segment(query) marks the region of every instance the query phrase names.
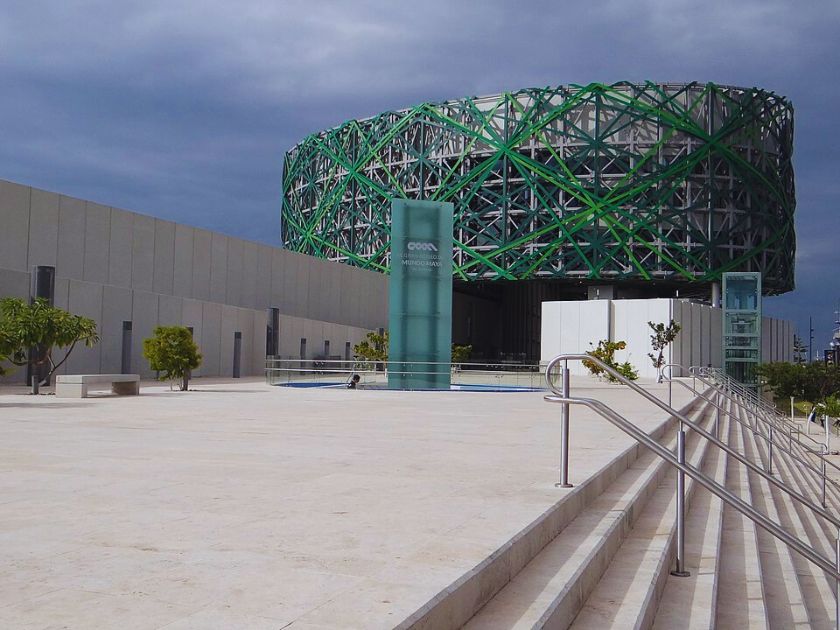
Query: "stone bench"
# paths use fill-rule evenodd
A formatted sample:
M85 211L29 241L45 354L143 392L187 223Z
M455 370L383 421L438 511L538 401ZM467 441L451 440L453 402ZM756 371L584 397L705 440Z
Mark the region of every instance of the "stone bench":
M119 395L139 395L140 378L139 374L86 374L84 375L61 375L56 377L55 393L56 397L69 398L86 398L89 390L97 390L106 389L101 386L109 386L112 393Z

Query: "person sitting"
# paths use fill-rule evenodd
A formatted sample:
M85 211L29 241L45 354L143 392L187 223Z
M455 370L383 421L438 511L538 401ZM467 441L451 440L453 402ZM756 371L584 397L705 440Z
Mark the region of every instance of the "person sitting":
M353 374L348 381L347 386L347 388L352 389L356 389L360 381L360 376L357 374Z

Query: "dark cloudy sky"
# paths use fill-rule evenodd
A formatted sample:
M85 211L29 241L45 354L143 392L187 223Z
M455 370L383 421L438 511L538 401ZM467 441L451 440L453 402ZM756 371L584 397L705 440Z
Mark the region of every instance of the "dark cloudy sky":
M814 315L817 348L828 342L840 287L840 0L764 0L460 1L389 2L161 0L0 0L0 178L7 179L268 243L279 244L282 153L307 134L350 119L419 103L535 86L622 80L697 81L762 87L788 97L795 106L798 244L796 292L764 302L768 313L793 320L806 338L808 315Z

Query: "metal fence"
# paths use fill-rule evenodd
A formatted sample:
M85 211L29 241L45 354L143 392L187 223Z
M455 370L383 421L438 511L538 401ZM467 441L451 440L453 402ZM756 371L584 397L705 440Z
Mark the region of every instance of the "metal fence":
M387 386L389 373L435 374L450 372L452 386L520 387L524 388L545 389L544 367L537 363L474 363L470 362L454 363L372 361L362 360L310 359L267 357L266 362L266 381L268 385L327 386L346 387L355 375L359 376L357 388L383 388Z

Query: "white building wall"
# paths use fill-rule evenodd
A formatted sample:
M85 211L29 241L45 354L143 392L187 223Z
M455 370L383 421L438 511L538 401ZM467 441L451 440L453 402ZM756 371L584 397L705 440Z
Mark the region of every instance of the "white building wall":
M624 300L608 300L543 302L542 307L542 327L541 362L547 362L559 354L582 353L590 350L602 339L627 341L627 350L616 352L618 362L628 361L638 370L640 377L653 379L657 374L647 353L653 353L648 322L667 323L672 319L683 327L666 356L667 361L685 366L705 366L722 367L722 311L706 305L675 299L628 299ZM763 325L763 361L792 361L792 323L764 317ZM574 374L587 373L578 361L569 365Z
M56 266L55 305L97 320L101 341L94 349L76 349L63 372L119 372L121 367L123 321L132 321L131 370L146 376L152 375L142 354L142 340L150 336L155 325L181 324L192 327L205 361L195 375L232 374L234 333L242 332L241 375L262 374L264 368L266 308L280 308L280 355L298 357L301 337L307 338L307 355L319 356L328 337L331 354L343 354L345 342L358 343L368 331L387 325L387 276L331 263L285 250L0 180L0 296L29 297L30 269L36 265ZM24 378L19 370L13 378Z

